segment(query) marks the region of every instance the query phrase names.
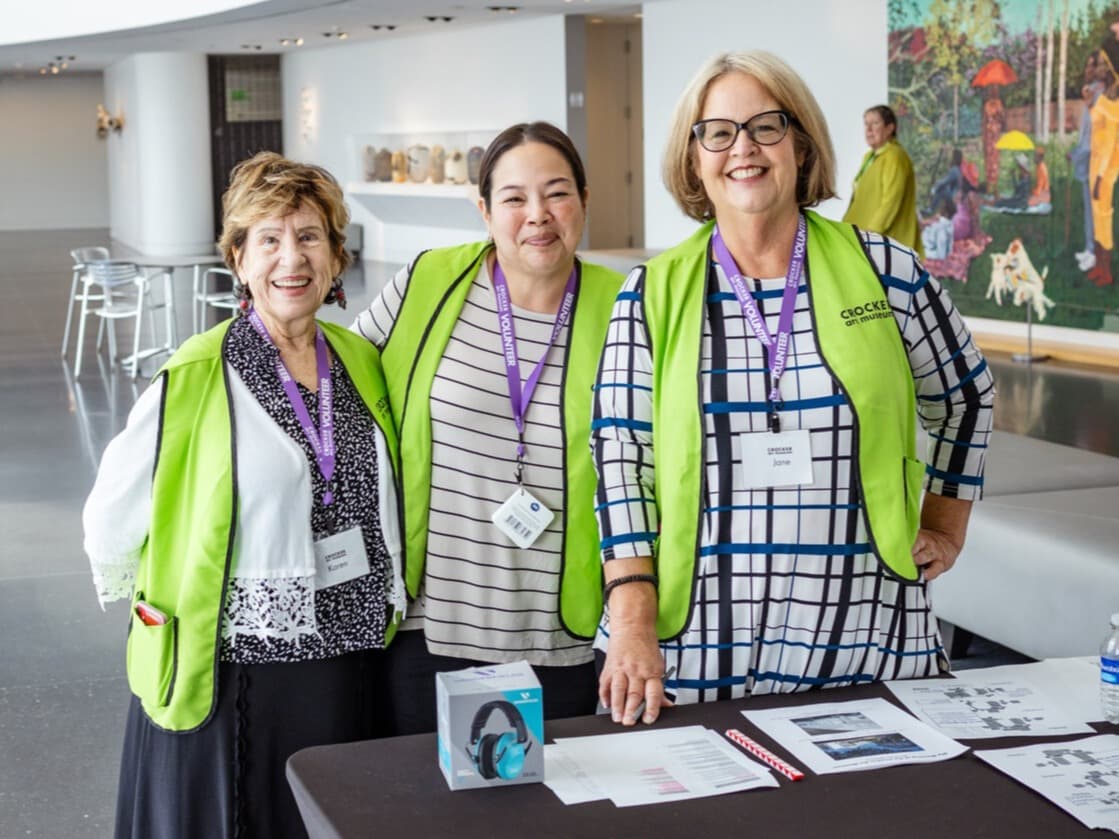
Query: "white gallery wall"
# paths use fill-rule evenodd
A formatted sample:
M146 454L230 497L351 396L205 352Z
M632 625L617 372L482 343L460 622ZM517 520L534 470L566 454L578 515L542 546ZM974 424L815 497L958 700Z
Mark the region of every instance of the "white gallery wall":
M829 202L820 209L827 217L840 218L850 196L850 186L866 148L861 118L865 109L887 99L887 3L883 0L794 0L784 3L743 2L739 0L660 0L643 5L645 157L645 239L647 248L663 248L681 241L696 225L681 213L664 188L660 170L669 123L679 94L707 59L718 52L765 48L790 63L806 81L825 113L837 155L839 200Z
M360 146L378 138L373 135L405 134L418 138L450 132L480 132L489 139L493 132L516 122L545 119L565 128L566 102L564 20L561 15L520 21L496 22L486 26L404 37L389 36L375 42L312 50L305 48L283 56L284 111L284 151L290 157L323 165L343 182L361 180ZM484 237L484 226L463 198L377 198L372 207L363 200L348 200L354 221L365 229L365 257L404 263L421 250ZM406 219L409 223L385 223L389 217Z
M123 116L123 130L107 137L109 178L110 236L115 240L148 256L187 256L212 252L214 245L207 59L203 53L138 53L111 65L104 71L104 103L110 114Z
M0 230L87 228L106 228L109 223L107 148L104 142L95 137L96 108L103 95L101 74L64 74L45 78L37 76L23 79L8 77L0 79L0 112L9 116L0 135L0 223Z

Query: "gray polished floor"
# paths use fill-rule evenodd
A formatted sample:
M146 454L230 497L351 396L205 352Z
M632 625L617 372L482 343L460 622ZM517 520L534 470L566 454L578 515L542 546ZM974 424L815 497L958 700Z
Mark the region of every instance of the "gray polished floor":
M69 248L108 243L105 231L0 232L0 456L0 638L4 639L0 662L0 837L103 837L111 834L119 748L128 690L123 673L126 611L119 603L103 612L97 604L82 550L80 511L105 443L121 428L145 380L132 381L95 353L95 328L87 335L85 368L77 382L59 353L70 277ZM1001 395L995 421L1001 428L1106 453L1119 454L1119 375L1050 364L1025 367L994 357ZM329 318L345 323L373 296L396 266L369 264L354 269L347 280L350 311L327 310ZM180 270L175 278L180 335L188 333L190 277ZM970 663L998 663L1017 659L997 646L975 646ZM145 375L154 371L157 360L144 366Z

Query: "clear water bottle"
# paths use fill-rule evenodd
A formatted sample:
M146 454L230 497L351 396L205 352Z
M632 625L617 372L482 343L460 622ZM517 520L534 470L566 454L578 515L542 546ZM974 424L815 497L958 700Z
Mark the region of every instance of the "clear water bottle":
M1101 645L1100 651L1101 659L1101 682L1100 689L1101 705L1104 717L1108 722L1119 724L1119 612L1112 615L1110 620L1111 632Z

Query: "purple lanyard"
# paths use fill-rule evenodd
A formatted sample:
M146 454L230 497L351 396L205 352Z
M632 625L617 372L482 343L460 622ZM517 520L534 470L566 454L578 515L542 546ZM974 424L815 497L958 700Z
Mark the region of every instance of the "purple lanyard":
M777 409L781 402L779 383L787 362L798 288L804 271L807 231L804 215L800 215L787 273L776 337L770 334L742 274L724 242L716 225L712 243L714 252L725 273L739 303L742 311L754 334L766 349L771 375L771 388L768 396L770 429L774 432L780 432L780 422Z
M316 335L315 339L317 375L319 380L319 426L317 430L298 389L297 385L281 358L277 356L275 370L306 437L314 452L318 467L327 488L321 502L328 506L332 504L333 496L330 487L336 462L332 416L333 398L326 342L321 328L316 325ZM276 346L259 315L252 309L249 314L249 320L261 337L274 347Z
M493 282L512 413L518 434L516 478L519 485L521 481L525 451L524 440L524 423L528 408L551 348L570 317L576 296L577 272L574 267L566 284L564 294L547 347L522 387L514 327L514 320L507 282L501 267L495 259L493 274Z

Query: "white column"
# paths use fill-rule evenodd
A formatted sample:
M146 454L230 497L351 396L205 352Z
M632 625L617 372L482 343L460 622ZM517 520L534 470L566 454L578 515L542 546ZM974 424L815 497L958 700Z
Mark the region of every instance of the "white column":
M145 53L133 55L108 67L105 72L105 105L112 116L123 116L123 130L109 135L110 230L112 238L148 256L177 256L207 253L214 247L207 56L195 53Z

